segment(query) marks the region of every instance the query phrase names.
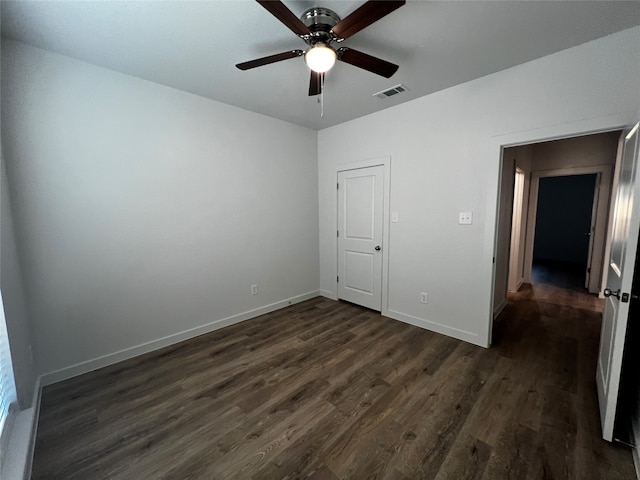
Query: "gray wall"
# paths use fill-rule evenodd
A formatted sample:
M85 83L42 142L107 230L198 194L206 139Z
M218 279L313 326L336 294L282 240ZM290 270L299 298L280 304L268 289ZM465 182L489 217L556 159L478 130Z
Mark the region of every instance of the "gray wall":
M532 170L535 171L605 165L615 165L620 131L613 131L600 134L582 136L571 138L539 143L532 145Z
M25 288L31 305L37 372L48 375L44 383L69 376L317 294L318 268L317 132L14 42L3 42L2 58L3 142L14 209L15 233L22 255ZM250 295L250 284L258 284L259 295Z
M22 281L22 276L15 237L4 158L1 154L0 148L1 163L0 204L0 289L2 293L4 312L9 339L16 386L16 391L21 408L27 408L31 406L36 378L31 352L32 336L31 327L27 310L27 304Z

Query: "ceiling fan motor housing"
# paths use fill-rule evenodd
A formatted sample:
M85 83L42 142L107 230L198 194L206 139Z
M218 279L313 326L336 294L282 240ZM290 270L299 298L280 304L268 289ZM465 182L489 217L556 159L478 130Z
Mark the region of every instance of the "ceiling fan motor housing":
M308 41L310 45L314 45L318 43L323 43L327 45L333 41L337 40L331 33L331 29L342 19L333 11L327 8L319 7L314 7L305 11L300 18L306 27L307 26L312 33L311 37Z

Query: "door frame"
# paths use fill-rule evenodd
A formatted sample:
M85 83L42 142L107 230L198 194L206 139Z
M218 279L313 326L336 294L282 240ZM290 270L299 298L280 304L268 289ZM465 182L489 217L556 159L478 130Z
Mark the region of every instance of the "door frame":
M526 194L525 187L527 180L525 172L521 168L514 166L514 190L512 210L512 217L511 236L509 265L507 277L507 289L511 292L516 292L524 282L524 266L520 270L520 253L524 247L526 232L526 213L524 208L523 208ZM525 260L523 254L522 263L524 264Z
M592 269L589 281L589 292L601 294L602 288L603 270L608 223L609 206L611 199L611 185L612 165L600 165L599 166L577 167L547 170L532 171L527 219L525 250L524 279L525 283L531 283L533 256L539 185L540 178L589 174L597 174L597 181L595 188L598 193L594 197L594 203L597 202L595 221L591 219L594 226L593 239L593 247L589 261Z
M608 116L595 119L588 119L562 124L554 124L532 130L525 130L513 133L500 134L493 137L495 150L494 155L498 160L493 171L488 179L488 191L493 200L487 203L486 216L488 220L483 251L484 256L489 260L485 265L490 282L486 291L488 319L487 323L486 340L484 344L488 347L492 344L494 327L494 304L496 285L496 262L500 232L499 210L501 195L505 194L501 188L501 177L505 160L505 149L513 147L524 146L542 142L571 138L614 131L628 130L638 121L634 118L626 116L624 120L617 116Z
M382 227L382 244L381 301L381 314L385 316L389 316L388 306L389 264L390 237L389 233L390 213L390 194L391 156L384 156L340 165L335 168L335 172L334 179L337 187L339 173L349 171L372 167L383 166L383 194ZM336 232L338 229L338 209L339 207L338 190L336 187ZM339 259L338 242L336 242L336 273L338 270L338 263ZM338 298L338 286L336 281L336 298Z

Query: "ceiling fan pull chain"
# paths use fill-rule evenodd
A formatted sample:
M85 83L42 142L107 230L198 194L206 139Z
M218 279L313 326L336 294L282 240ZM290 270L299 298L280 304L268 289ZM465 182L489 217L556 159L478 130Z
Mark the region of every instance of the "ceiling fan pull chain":
M325 75L323 72L320 76L321 82L320 96L321 110L321 118L325 117L324 116L324 83Z

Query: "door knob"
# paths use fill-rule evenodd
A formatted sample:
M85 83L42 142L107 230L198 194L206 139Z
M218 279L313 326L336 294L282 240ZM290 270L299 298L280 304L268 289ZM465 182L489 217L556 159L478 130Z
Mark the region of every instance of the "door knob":
M381 249L382 248L378 245L379 246L375 246L374 248L376 251L380 251Z
M618 299L620 299L620 289L616 290L615 292L608 288L605 288L603 292L603 295L606 297L614 296L615 297Z

